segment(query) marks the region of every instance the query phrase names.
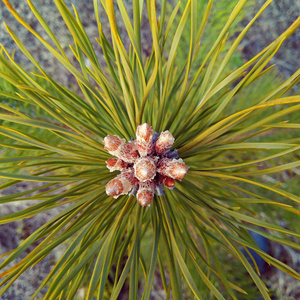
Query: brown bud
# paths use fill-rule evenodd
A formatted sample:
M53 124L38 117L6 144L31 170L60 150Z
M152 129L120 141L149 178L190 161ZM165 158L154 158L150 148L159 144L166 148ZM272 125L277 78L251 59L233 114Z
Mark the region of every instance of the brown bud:
M151 126L146 123L143 124L138 126L137 129L136 133L138 149L140 156L144 157L145 156L152 153L154 149L153 144L153 136L154 132Z
M117 178L115 178L113 179L107 183L106 188L106 192L108 196L112 196L112 197L116 198L122 194L123 194L124 189L123 184L121 180Z
M148 143L152 142L153 135L154 133L152 127L146 123L143 124L138 126L137 128L136 135L138 143L144 144L148 144Z
M107 135L104 139L104 149L106 149L110 154L115 156L118 157L119 147L127 141L124 139L120 139L118 136L114 135Z
M156 152L158 155L162 155L169 149L173 146L175 140L172 134L171 134L168 130L161 133L156 142L155 147Z
M131 142L122 144L119 148L119 150L118 157L124 161L128 163L134 163L137 158L139 157L137 149L137 145L135 141L133 141Z
M162 185L163 183L163 186L169 188L169 189L173 189L175 185L175 179L171 178L167 176L160 175L159 180Z
M150 157L143 157L137 159L134 165L135 175L136 178L142 182L145 182L154 178L156 174L156 160Z
M136 196L137 198L137 200L141 206L145 206L150 205L153 199L155 192L155 183L152 181L146 181L148 182L143 182L139 184L139 188Z
M109 172L117 171L115 170L121 171L126 168L127 168L127 163L126 163L120 159L116 158L111 158L106 161L107 168L111 171Z
M188 168L185 164L182 159L172 159L164 158L160 160L157 171L162 175L170 177L181 181L187 173L188 169Z
M128 194L133 187L134 185L138 183L138 181L134 176L134 172L133 168L129 168L124 171L115 178L108 182L106 186L106 191L107 195L117 198L121 195Z

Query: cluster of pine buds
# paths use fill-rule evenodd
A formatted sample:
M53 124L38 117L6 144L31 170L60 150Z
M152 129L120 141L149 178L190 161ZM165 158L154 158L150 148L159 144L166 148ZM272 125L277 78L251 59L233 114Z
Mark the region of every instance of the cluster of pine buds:
M188 169L182 159L178 159L177 150L172 151L168 150L173 146L175 140L172 134L168 131L164 131L159 135L153 131L152 127L146 123L137 126L136 139L127 143L125 139L122 139L115 135L109 135L104 138L104 146L107 151L117 158L111 158L106 161L107 167L111 172L116 171L122 172L106 184L106 194L115 198L127 194L131 191L136 197L141 206L150 205L155 193L162 194L163 186L170 189L174 188L176 179L181 181L187 173Z

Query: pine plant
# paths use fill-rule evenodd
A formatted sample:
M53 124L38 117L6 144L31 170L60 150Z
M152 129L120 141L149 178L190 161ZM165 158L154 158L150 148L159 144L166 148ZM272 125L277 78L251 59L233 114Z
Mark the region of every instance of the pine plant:
M26 1L52 42L48 44L6 0L2 0L16 19L31 32L76 80L78 87L70 90L54 80L26 48L19 36L6 24L7 29L17 46L30 61L35 69L34 75L24 70L3 46L0 55L0 76L12 89L0 91L0 97L10 100L1 103L0 145L3 149L0 168L1 191L22 181L44 183L26 191L0 197L0 203L34 200L35 204L26 209L0 218L0 224L26 219L62 206L61 212L33 233L7 255L2 265L0 296L4 295L12 283L25 271L41 261L59 245L66 244L67 249L30 299L76 299L79 290L85 290L84 299L117 299L125 285L128 289L127 299L149 299L155 276L159 276L168 299L202 299L208 295L220 299L244 299L247 289L242 288L223 262L233 260L243 267L264 299L270 299L271 295L261 277L255 260L245 256L251 248L268 263L298 279L300 275L293 269L261 250L250 235L249 229L271 240L299 250L298 234L261 217L260 211L269 216L276 207L298 217L300 197L265 180L267 175L297 168L300 164L296 155L300 150L299 126L300 95L291 96L288 91L299 82L300 69L271 91L260 90L253 94L259 79L267 75L272 68L269 63L281 45L300 25L300 17L267 47L233 71L226 68L240 43L255 21L272 1L266 1L250 22L234 37L229 36L230 28L247 2L239 0L209 48L201 44L213 3L209 1L203 6L197 7L198 0L190 0L179 3L170 10L166 0L132 1L132 10L128 12L122 0L94 1L94 9L99 31L98 43L101 50L94 48L75 8L72 13L62 0L54 1L74 40L70 46L76 61L70 60L55 35L31 0ZM153 47L146 56L141 40L141 21L149 19ZM99 11L101 4L109 20L110 36L104 33ZM130 45L127 50L120 34L120 25L126 29ZM37 246L19 262L15 262L33 243ZM178 48L187 49L187 55L179 60L176 56ZM20 108L26 103L26 112ZM116 10L121 17L116 20ZM184 33L189 39L181 39Z

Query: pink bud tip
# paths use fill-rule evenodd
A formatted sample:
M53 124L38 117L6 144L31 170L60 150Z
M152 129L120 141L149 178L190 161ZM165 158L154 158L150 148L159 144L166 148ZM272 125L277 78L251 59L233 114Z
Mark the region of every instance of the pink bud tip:
M134 176L134 172L133 168L129 168L123 171L115 178L108 182L106 186L106 191L107 195L117 198L121 195L128 194L132 189L138 182L138 181Z
M153 136L154 132L151 126L146 123L143 124L138 126L137 129L136 133L138 150L141 157L144 157L148 155L148 154L152 154L154 149L153 144Z
M116 151L120 145L121 145L122 141L118 136L114 135L107 135L104 139L104 148L109 151Z
M148 182L143 182L139 184L139 189L136 196L137 198L137 200L141 206L145 206L150 205L154 196L156 184L152 181L146 181Z
M127 163L126 163L120 159L115 158L111 158L106 161L107 168L111 171L109 172L117 171L115 170L121 171L127 167Z
M136 178L143 182L150 180L154 178L156 174L156 165L155 160L149 157L144 157L146 158L141 158L137 159L134 165L135 175Z
M115 166L118 160L117 158L111 158L107 160L106 163L107 167L109 167L110 168Z
M170 189L174 188L175 184L175 179L165 176L162 176L161 174L160 178L160 182L166 187Z
M130 183L133 186L138 183L138 179L136 177L135 179L134 169L132 168L128 168L119 175L120 176L127 179Z
M175 139L171 133L167 130L167 131L162 132L158 138L155 145L156 152L157 154L162 155L169 149L173 146Z
M124 161L128 163L134 163L136 159L137 159L139 155L138 156L137 146L135 141L127 143L126 143L122 145L119 149L119 152L118 157Z
M108 196L111 196L116 198L122 194L124 188L122 183L119 179L115 178L108 182L106 186L106 192Z
M152 127L146 123L143 124L138 126L137 128L136 135L138 142L144 144L144 143L147 144L151 142L152 142L153 134L154 133Z
M183 159L176 160L172 165L169 172L171 178L173 178L181 181L186 175L188 170L188 168L182 160Z
M181 180L182 180L185 175L187 174L188 168L185 164L182 159L172 159L164 158L160 160L157 171L162 175L170 177L174 179Z
M137 200L142 207L143 205L143 207L151 204L153 197L153 193L149 192L151 191L146 190L145 191L139 192L137 194Z

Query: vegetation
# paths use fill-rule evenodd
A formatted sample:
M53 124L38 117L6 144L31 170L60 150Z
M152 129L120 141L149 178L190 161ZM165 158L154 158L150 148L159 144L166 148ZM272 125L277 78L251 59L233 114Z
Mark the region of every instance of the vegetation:
M8 1L3 0L11 12L76 79L78 86L75 92L55 82L28 51L22 41L9 25L5 26L18 47L31 62L36 70L34 74L28 73L14 61L13 57L3 46L0 56L1 97L6 100L1 103L0 146L4 147L0 173L2 190L24 181L43 182L44 186L11 195L0 196L0 203L35 200L36 204L24 210L0 218L0 225L35 216L57 207L63 207L60 213L32 234L10 253L1 265L1 269L14 265L1 273L1 296L21 273L38 263L63 242L69 247L30 299L41 297L41 289L48 287L43 299L75 299L79 289L84 288L86 299L118 299L123 287L128 286L128 299L149 299L154 277L158 269L167 298L180 299L191 298L202 299L210 294L218 299L247 299L246 293L260 293L264 299L270 299L271 295L260 276L255 260L249 262L244 253L252 249L268 263L298 279L300 275L293 269L262 251L251 237L248 230L258 233L270 240L300 250L299 242L290 240L299 238L299 232L287 229L274 222L261 219L259 211L272 216L272 211L286 211L293 218L299 218L300 197L267 180L271 174L296 170L299 164L300 139L294 134L299 128L300 95L288 95L289 90L299 82L300 70L268 91L261 82L273 69L268 63L282 44L300 25L300 17L274 41L250 60L233 70L232 60L238 59L237 48L251 26L272 1L267 1L248 24L237 33L231 30L247 1L239 0L216 34L209 34L209 16L213 6L212 1L188 0L182 9L180 2L171 9L164 0L158 5L155 0L140 1L134 0L132 12L127 12L123 1L100 1L108 17L111 30L110 37L104 34L99 16L100 3L94 0L95 14L99 30L98 40L106 66L102 64L86 33L76 8L72 14L62 0L54 0L75 42L70 46L76 59L76 64L68 58L55 35L30 0L29 6L52 41L51 46L18 14ZM116 135L128 141L135 136L137 126L147 122L158 132L169 130L175 137L174 147L190 169L186 177L171 190L166 189L163 196L156 195L150 207L141 207L133 195L125 195L116 199L107 196L104 185L116 175L108 171L104 162L112 156L104 149L103 140L106 135ZM141 21L148 17L153 46L149 57L141 50ZM250 274L246 284L238 284L228 265L232 261L242 267ZM126 29L130 43L129 49L125 48L119 29L122 25ZM38 245L18 263L13 263L29 246L38 241ZM116 21L116 9L123 19ZM256 288L248 285L250 276ZM188 49L187 55L182 54L184 49Z

